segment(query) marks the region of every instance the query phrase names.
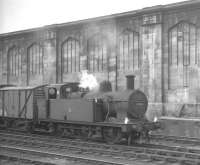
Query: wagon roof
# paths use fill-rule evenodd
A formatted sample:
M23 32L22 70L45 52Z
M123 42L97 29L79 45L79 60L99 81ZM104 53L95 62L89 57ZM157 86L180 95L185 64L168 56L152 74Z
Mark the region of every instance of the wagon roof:
M46 86L47 85L38 85L36 86L13 86L0 88L0 91L16 90L34 90L34 89Z
M0 88L10 87L14 87L16 85L8 84L0 84Z

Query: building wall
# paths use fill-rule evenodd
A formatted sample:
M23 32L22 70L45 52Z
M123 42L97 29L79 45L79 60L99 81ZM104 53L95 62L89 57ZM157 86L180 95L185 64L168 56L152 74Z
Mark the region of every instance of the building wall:
M125 76L131 74L136 75L135 83L135 87L144 91L148 98L149 102L147 117L152 120L156 116L166 115L171 116L199 116L200 112L199 107L199 90L200 42L200 32L199 28L200 20L200 12L198 8L199 4L193 7L188 5L184 7L153 10L147 12L135 13L102 19L98 19L89 21L83 21L72 24L45 27L37 30L0 37L0 83L3 84L7 83L19 85L32 85L50 83L55 83L80 80L81 71L86 70L95 75L98 81L108 80L112 82L112 86L114 90L122 90L126 88Z
M116 85L115 82L115 55L116 57L115 48L116 37L115 32L115 22L111 20L107 20L109 21L91 22L91 23L72 26L60 28L58 34L58 44L59 48L58 59L58 82L75 81L80 81L80 75L82 70L88 70L97 77L98 83L106 79L111 81L114 89ZM75 53L80 58L77 60L73 60L78 64L77 68L71 68L67 67L67 58L71 52L73 57ZM62 56L66 56L66 60L64 57ZM69 45L72 43L72 46ZM70 49L73 48L73 51ZM76 47L76 53L75 49ZM73 64L74 63L72 59Z
M200 55L199 49L200 45L199 35L200 16L200 12L198 8L194 9L187 8L189 9L175 10L167 12L163 15L163 69L164 67L163 76L163 80L164 89L163 93L165 105L164 114L171 116L199 116L199 91L199 85L200 63L199 59Z
M49 31L39 31L37 32L21 34L17 36L12 36L2 39L1 50L2 67L1 72L1 84L10 83L8 84L23 85L36 85L44 83L52 83L56 81L56 42L55 35L49 36ZM38 53L40 53L41 60L38 57ZM32 62L36 60L38 62ZM39 67L40 64L40 69Z

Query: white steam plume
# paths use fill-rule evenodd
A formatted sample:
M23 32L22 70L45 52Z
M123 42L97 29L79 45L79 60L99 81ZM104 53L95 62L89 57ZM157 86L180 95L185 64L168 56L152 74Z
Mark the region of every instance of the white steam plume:
M97 89L99 85L95 76L91 74L88 73L87 70L85 70L81 72L80 84L79 87L85 88L89 88L90 90Z

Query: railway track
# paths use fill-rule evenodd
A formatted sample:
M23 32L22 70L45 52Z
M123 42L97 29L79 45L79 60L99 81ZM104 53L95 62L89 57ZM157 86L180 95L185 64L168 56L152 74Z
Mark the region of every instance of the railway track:
M94 142L90 142L68 139L64 139L46 136L36 135L28 135L0 132L0 146L6 148L6 146L10 150L15 149L13 148L24 150L26 151L31 150L31 152L45 153L53 156L50 157L57 157L62 155L64 160L64 155L68 155L71 154L81 157L96 159L103 158L101 159L113 162L117 160L118 161L114 163L132 164L131 163L141 162L151 164L165 164L169 163L170 164L174 163L183 164L189 164L193 165L200 164L200 147L195 149L190 147L172 146L157 145L147 144L131 146L119 145L109 145L101 143Z
M196 138L182 137L172 136L168 136L157 134L154 134L150 135L150 140L154 143L164 143L169 144L169 143L173 145L173 144L177 144L187 146L200 146L200 138Z
M8 146L4 145L5 146L0 146L0 150L4 150L4 155L1 153L0 157L5 159L9 159L17 161L21 160L23 162L35 164L40 165L49 165L64 164L66 165L66 163L71 164L77 164L82 163L86 165L86 164L93 165L95 164L100 165L124 165L124 162L123 162L119 160L109 160L98 158L91 158L84 156L80 156L72 154L68 154L64 153L64 154L53 152L41 151L33 149L24 149L26 148ZM28 154L32 156L28 158L25 158ZM15 153L22 153L23 153L23 156L20 154L20 156ZM12 151L9 153L10 157L9 155L8 157L8 152ZM130 163L126 163L127 165Z

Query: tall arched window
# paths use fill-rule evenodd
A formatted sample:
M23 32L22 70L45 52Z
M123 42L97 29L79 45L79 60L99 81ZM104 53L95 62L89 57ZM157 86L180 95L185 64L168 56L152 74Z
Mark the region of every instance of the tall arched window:
M28 49L28 62L29 74L32 75L38 75L43 74L43 50L42 46L36 43L32 44Z
M62 47L62 72L64 73L68 73L79 72L80 70L80 44L78 40L74 38L70 37L65 41L63 42Z
M3 51L0 50L0 76L2 76L3 68Z
M100 34L97 34L93 36L93 37L88 40L88 70L93 71L91 72L96 72L103 71L108 69L108 53L107 40L104 36Z
M22 71L22 54L20 50L20 49L15 46L11 47L8 51L8 72L9 76L17 76L21 75Z
M169 45L169 88L172 89L184 87L188 87L189 85L189 67L194 67L198 65L199 61L199 56L198 47L199 43L198 41L199 33L199 29L194 24L183 21L182 21L170 28L168 33Z
M128 29L125 29L120 36L119 41L119 69L122 70L132 70L139 68L139 63L140 65L139 59L140 61L139 54L139 33Z

